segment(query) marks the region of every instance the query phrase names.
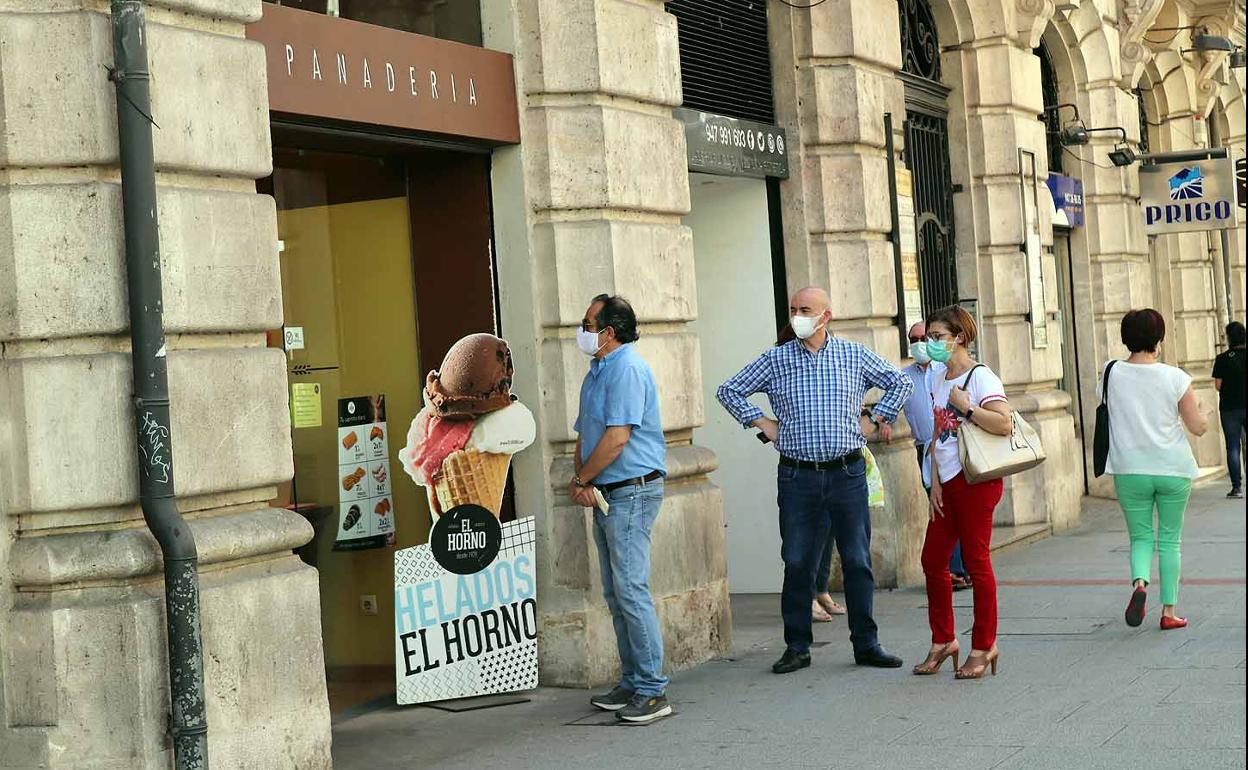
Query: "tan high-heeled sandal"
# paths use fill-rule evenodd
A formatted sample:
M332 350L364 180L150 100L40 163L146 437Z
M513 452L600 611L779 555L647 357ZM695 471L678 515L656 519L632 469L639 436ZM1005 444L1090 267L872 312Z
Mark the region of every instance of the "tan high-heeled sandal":
M995 644L988 652L972 651L967 657L966 664L955 671L955 677L960 680L973 679L981 679L990 668L992 676L997 675L999 651Z
M912 673L916 675L933 675L937 674L944 661L952 656L955 672L959 666L960 650L959 643L955 640L943 645L938 649L930 651L924 661L913 668Z

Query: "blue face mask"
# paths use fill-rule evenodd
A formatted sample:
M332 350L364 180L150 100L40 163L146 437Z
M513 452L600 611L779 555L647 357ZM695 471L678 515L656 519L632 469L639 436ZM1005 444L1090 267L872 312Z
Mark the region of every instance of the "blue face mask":
M927 365L932 359L928 351L927 341L920 340L909 344L909 351L910 357L914 359L919 365Z
M931 360L940 363L947 363L952 356L953 351L953 347L948 340L929 340L926 344L926 351Z

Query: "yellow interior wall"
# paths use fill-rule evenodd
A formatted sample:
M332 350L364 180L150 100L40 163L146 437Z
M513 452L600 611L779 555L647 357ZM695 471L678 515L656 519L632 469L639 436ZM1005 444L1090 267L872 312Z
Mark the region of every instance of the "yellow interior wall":
M419 358L407 198L392 198L278 212L279 233L284 242L282 272L286 325L304 327L306 349L291 353L289 365L336 366L340 368L291 377L291 382L318 382L322 390L322 427L293 429L298 501L333 506L317 544L324 646L327 667L393 666L393 548L352 551L332 551L338 513L337 402L339 398L385 393L397 548L425 543L432 522L423 489L415 485L401 468L396 454L406 442L407 429L422 403L423 372ZM360 610L360 596L376 595L379 614L367 617Z

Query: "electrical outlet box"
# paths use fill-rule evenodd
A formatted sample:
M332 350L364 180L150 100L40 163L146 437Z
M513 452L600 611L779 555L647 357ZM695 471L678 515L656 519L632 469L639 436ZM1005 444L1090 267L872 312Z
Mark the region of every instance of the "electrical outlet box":
M360 595L360 612L364 615L374 616L378 614L378 604L376 595Z

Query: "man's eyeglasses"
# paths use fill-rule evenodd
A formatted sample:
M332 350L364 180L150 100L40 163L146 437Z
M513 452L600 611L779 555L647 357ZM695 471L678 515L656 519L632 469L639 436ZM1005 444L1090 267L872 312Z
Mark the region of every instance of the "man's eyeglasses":
M908 340L910 344L914 344L920 342L925 339L921 337L909 337Z

